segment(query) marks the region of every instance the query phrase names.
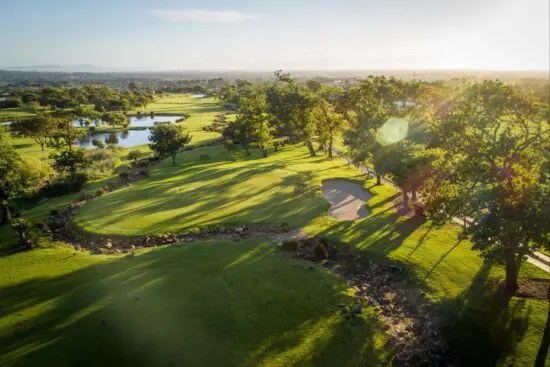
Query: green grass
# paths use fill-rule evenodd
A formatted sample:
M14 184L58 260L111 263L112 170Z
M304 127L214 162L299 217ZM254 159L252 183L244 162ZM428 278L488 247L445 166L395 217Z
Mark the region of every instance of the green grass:
M157 232L178 231L191 227L217 224L270 223L288 222L293 228L303 226L307 232L332 237L336 242L351 244L365 257L392 260L402 265L431 299L438 303L440 312L451 317L453 327L447 332L453 351L476 365L504 365L508 362L528 365L533 363L544 330L548 309L548 302L531 299L509 298L500 300L495 284L503 279L504 271L501 265L487 266L468 240L458 241L459 226L452 225L432 229L429 222L416 218L403 217L393 208L393 201L400 196L396 189L388 186L376 186L373 180L365 182L365 188L375 194L368 204L372 212L367 219L351 222L339 222L325 216L328 204L320 197L318 187L321 180L330 177L345 177L357 179L358 171L337 159L330 161L322 157L310 158L303 146L287 146L284 150L265 159L255 155L248 159L234 158L218 147L187 152L178 156L178 166L173 168L166 164L153 171L151 178L103 197L84 206L75 219L76 224L89 232L107 234L138 235ZM550 279L548 274L527 263L522 267L521 279L538 278ZM311 185L314 194L295 198L292 184L305 178ZM199 155L209 153L213 159L209 162L199 162Z
M275 252L271 244L257 241L199 243L145 252L135 257L113 258L89 255L60 247L32 251L1 258L0 298L3 302L0 317L0 366L49 365L53 366L90 365L270 366L307 365L311 366L378 365L387 357L380 325L371 309L365 309L360 317L352 321L344 319L334 306L352 301L343 281L318 268L287 260Z
M287 147L263 160L257 151L250 158L236 159L221 147L205 148L179 154L176 167L171 167L169 161L151 171L151 177L86 204L75 218L75 223L88 232L105 234L132 235L176 231L196 226L205 226L217 224L287 223L292 227L302 226L326 212L328 205L320 195L303 195L298 197L293 194L294 184L305 180L317 193L322 179L335 176L353 177L358 175L358 171L337 159L331 161L324 157L310 158L302 146ZM201 162L200 155L209 154L211 161Z
M217 241L149 251L133 259L106 258L55 248L11 255L0 259L0 268L7 276L0 281L0 303L21 311L0 313L0 345L9 347L1 353L6 362L29 364L58 355L65 360L87 364L92 354L96 363L110 363L116 355L130 362L137 360L152 364L225 365L311 365L382 364L386 352L381 347L384 337L368 308L357 326L348 325L328 310L339 297L345 297L345 285L322 270L309 271L291 266L294 261L282 258L265 242L229 242ZM167 160L152 170L151 177L87 203L73 220L88 232L118 235L134 235L183 230L190 227L220 224L283 223L332 238L335 243L353 245L360 257L394 261L436 304L436 313L445 319L443 331L452 353L461 357L465 365L488 366L532 366L541 348L549 311L548 301L503 296L497 285L505 277L502 265L484 263L469 241L456 239L460 228L454 224L435 229L422 219L399 216L392 204L399 194L393 187L374 185L373 179L364 183L374 197L367 203L372 213L367 219L351 222L338 222L326 216L328 205L318 192L322 179L338 177L360 180L359 172L339 159L309 158L305 146L289 146L263 160L257 151L250 157L228 153L221 147L202 148L180 154L175 168ZM521 267L520 282L533 278L550 279L548 274L527 263ZM294 183L302 181L310 183L311 193L299 196L293 193ZM48 213L41 205L27 212L33 218L41 218ZM200 155L210 154L210 161L201 161ZM57 203L52 201L42 204L50 208Z
M31 117L35 115L35 114L24 107L13 107L15 108L10 108L0 109L0 121L9 121L13 119L18 119Z
M152 111L159 113L180 115L185 114L191 116L180 124L190 131L192 138L191 145L200 145L219 138L220 134L213 132L204 131L203 127L212 123L216 114L224 111L220 102L212 98L193 98L187 94L166 94L157 98L155 102L148 105L146 109L134 109L128 113L135 114L138 110L147 114ZM30 156L35 158L46 159L52 149L46 148L45 152L42 152L39 145L29 138L17 138L11 140L12 144L22 156ZM20 116L10 117L7 110L11 109L0 110L0 121L5 120L9 120L13 118L27 117L32 116L21 108L16 112L21 114ZM122 127L103 126L95 127L95 132L109 132L122 131ZM143 145L129 148L127 149L133 149L138 148L144 151L150 151L147 144ZM129 126L129 130L142 128ZM87 128L78 128L82 131L87 131Z
M220 137L218 133L204 131L202 128L212 123L216 114L223 112L224 109L220 102L213 98L194 98L189 94L164 94L161 96L157 96L155 102L148 104L146 108L132 109L129 113L136 113L139 111L147 114L151 112L162 114L185 114L190 116L181 124L190 131L193 138L193 142L201 142L211 140Z

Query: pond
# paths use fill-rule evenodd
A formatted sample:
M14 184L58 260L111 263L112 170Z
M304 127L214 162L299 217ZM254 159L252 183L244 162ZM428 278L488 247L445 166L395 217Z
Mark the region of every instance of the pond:
M130 126L143 127L147 127L154 126L155 123L165 122L169 122L171 123L175 122L184 118L183 116L169 115L156 115L152 116L148 115L143 115L139 116L129 116L128 118ZM74 119L73 122L73 126L78 127L82 127L80 119ZM94 124L90 125L94 127Z
M125 148L139 145L148 144L149 142L148 138L151 132L147 129L141 130L133 130L114 132L119 142L116 146L125 147ZM77 144L79 146L86 149L95 148L92 143L92 139L97 139L105 142L109 137L113 133L105 132L99 132L95 133L89 133L78 141Z
M148 138L150 134L149 128L153 126L157 123L173 123L184 118L182 116L170 115L156 115L152 116L148 115L142 115L141 117L135 116L129 116L128 118L131 126L136 127L141 127L144 129L136 130L120 131L115 133L119 142L117 145L125 148L149 143ZM94 148L91 140L96 139L105 142L112 133L108 132L90 132L77 142L77 145L85 149ZM76 121L79 127L80 126L79 121Z

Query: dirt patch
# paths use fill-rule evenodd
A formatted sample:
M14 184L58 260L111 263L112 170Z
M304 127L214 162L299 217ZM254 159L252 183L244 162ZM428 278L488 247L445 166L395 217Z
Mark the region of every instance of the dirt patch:
M359 184L354 182L342 179L330 179L323 181L321 188L322 196L332 205L327 215L338 220L355 220L368 217L370 213L366 206L366 202L373 196Z
M550 279L544 279L532 278L534 279L521 280L519 281L518 288L516 295L517 297L526 298L531 298L543 300L550 299Z

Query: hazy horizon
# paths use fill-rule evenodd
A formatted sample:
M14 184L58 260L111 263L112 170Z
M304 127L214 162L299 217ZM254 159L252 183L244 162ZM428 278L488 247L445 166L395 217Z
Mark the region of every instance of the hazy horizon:
M266 71L279 69L301 71L434 70L439 71L546 71L550 69L549 4L547 0L527 0L520 3L513 0L450 1L422 0L412 3L405 0L392 0L385 2L343 0L336 3L328 0L298 2L285 0L270 4L249 0L234 1L230 5L220 0L207 0L198 5L189 1L164 0L160 1L130 0L82 2L63 0L40 1L27 0L0 4L0 33L10 36L0 38L0 68L64 67L73 68L85 66L95 70L171 72L196 71Z

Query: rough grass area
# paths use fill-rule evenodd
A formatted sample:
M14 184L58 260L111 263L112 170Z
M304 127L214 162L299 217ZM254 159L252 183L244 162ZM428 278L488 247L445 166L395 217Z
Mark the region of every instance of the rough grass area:
M331 161L323 156L311 158L302 145L288 146L264 159L257 151L250 157L236 157L220 147L205 148L178 154L177 167L171 167L168 161L151 171L151 177L92 201L84 205L74 220L76 224L86 231L94 233L124 235L138 235L175 231L193 227L219 224L236 225L259 223L288 224L293 228L304 225L315 218L325 214L330 205L319 195L321 179L332 177L356 177L359 172L338 159ZM297 183L306 183L308 190L297 195L293 189ZM210 161L201 160L201 155L209 155Z
M53 366L94 365L267 366L312 365L318 366L379 365L388 357L382 346L385 340L372 309L364 309L361 315L353 319L345 319L338 310L337 304L351 301L343 281L315 266L282 258L269 243L251 242L207 242L146 252L135 257L113 258L89 255L59 247L28 252L0 258L2 273L0 280L0 366L49 365Z

